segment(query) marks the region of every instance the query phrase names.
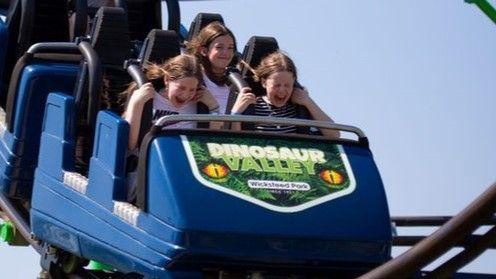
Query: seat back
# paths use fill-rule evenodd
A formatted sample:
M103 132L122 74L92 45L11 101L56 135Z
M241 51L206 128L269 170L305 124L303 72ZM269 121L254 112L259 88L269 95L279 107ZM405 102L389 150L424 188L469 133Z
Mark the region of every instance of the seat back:
M161 0L127 0L125 1L119 1L125 4L125 10L127 11L130 29L130 34L131 40L143 41L146 37L149 31L153 29L162 29L162 25Z
M0 3L0 9L2 12L3 10L5 14L8 9L10 5L10 2L12 1L8 0L1 0Z
M207 25L212 22L218 21L219 22L223 24L224 24L224 20L220 14L212 13L199 13L192 22L190 26L188 34L187 39L189 42L193 38Z
M65 42L69 40L68 6L66 0L15 0L11 2L6 20L9 37L6 41L7 45L6 50L6 59L4 65L3 78L2 76L3 87L2 94L0 94L0 106L5 107L6 97L6 89L10 81L11 73L18 58L22 56L32 44L39 42Z
M122 68L124 62L130 55L131 50L126 12L122 8L114 7L101 7L96 14L94 20L91 33L91 45L101 61L102 74L102 85L98 88L98 92L94 97L98 99L80 102L79 98L85 98L87 90L85 81L86 79L84 71L81 74L78 91L82 93L81 97L76 97L76 102L84 106L77 108L81 111L87 111L89 115L96 118L96 115L99 110L109 108L119 113L121 107L119 93L123 91L129 82ZM76 171L84 175L87 174L90 158L93 147L93 138L95 126L95 119L90 119L80 114L76 135Z
M43 110L49 92L59 92L69 95L73 94L79 68L79 57L75 55L72 61L59 61L55 55L50 54L42 56L27 54L16 63L14 76L19 77L11 85L9 89L10 94L7 108L6 123L2 123L3 134L0 140L5 148L1 149L0 176L2 190L11 197L29 199L31 194L33 174L38 161L39 140L41 131Z
M101 7L98 11L95 17L96 20L91 35L91 44L100 57L103 68L122 68L124 60L130 57L131 47L129 26L126 13L122 8L114 7Z
M180 54L180 45L179 38L176 33L176 32L168 30L161 30L155 29L151 30L147 37L145 45L143 49L144 53L142 60L143 64L150 63L161 63L168 59L176 56Z
M117 113L123 113L123 105L119 94L124 91L131 80L123 68L124 60L131 58L131 43L128 18L125 12L122 8L112 7L101 7L97 13L92 36L92 44L95 50L98 54L102 62L104 82L101 96L102 100L100 109L110 109Z
M242 58L252 69L256 68L264 57L273 52L278 50L279 48L276 38L270 37L252 36L246 44L242 54ZM253 91L257 95L265 95L265 90L259 83L254 81L254 76L252 72L246 66L242 66L241 71L242 77L246 80Z

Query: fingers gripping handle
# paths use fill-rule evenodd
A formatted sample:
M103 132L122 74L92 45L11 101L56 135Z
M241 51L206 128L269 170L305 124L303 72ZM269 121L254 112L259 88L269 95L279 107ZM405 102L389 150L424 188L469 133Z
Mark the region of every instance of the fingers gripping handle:
M135 64L132 64L127 67L128 74L129 73L132 78L137 84L138 88L142 86L142 85L146 83L146 78L143 73L139 65Z
M150 129L152 125L153 103L153 99L146 102L143 108L141 119L141 124L138 137L138 147L141 142L144 136ZM126 61L126 63L124 66L132 78L136 83L138 88L144 85L147 81L146 77L142 71L140 65L138 61Z

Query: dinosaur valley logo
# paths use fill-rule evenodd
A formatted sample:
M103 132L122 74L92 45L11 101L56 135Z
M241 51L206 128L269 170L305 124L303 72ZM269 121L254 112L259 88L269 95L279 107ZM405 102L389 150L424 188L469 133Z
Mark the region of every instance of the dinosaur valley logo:
M346 155L343 150L342 146L321 141L308 142L296 139L292 140L280 140L257 138L219 137L213 138L204 136L182 136L182 140L191 168L197 180L206 186L248 201L269 209L281 212L296 212L351 193L355 190L355 179Z

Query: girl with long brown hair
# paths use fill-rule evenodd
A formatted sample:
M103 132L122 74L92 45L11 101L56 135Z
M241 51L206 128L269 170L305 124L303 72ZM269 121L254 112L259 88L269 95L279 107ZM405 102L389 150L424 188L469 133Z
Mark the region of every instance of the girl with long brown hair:
M202 29L191 41L187 43L187 52L195 56L199 60L203 67L204 71L203 81L206 87L213 95L219 104L219 113L224 114L229 110L229 106L228 102L230 90L226 83L227 79L225 73L227 67L235 64L236 42L234 35L227 27L216 21L209 24Z
M196 102L201 102L207 107L209 111L216 111L219 107L218 103L209 91L204 89L200 84L203 77L203 73L201 65L194 56L186 55L180 55L166 61L162 64L151 64L146 66L145 74L149 82L138 88L136 83L132 83L124 93L125 97L129 100L125 111L122 117L130 123L129 142L128 146L131 151L136 148L141 122L141 117L144 105L148 100L153 99L153 119L154 121L163 116L174 114L197 114ZM193 128L193 123L189 122L180 122L169 126L166 128Z
M311 99L307 91L299 86L295 86L297 79L297 70L295 64L288 56L281 52L277 51L263 58L258 67L253 70L256 81L260 82L262 86L266 91L265 95L257 97L252 93L250 88L246 87L241 90L233 106L231 114L238 114L262 116L294 118L305 118L322 121L333 122L331 118ZM293 133L300 132L295 125L255 124L252 129L262 131L284 133ZM332 130L326 130L322 129L321 133L328 137L339 137L339 132ZM235 123L231 128L238 130L241 128L239 123ZM304 108L307 113L303 115L300 108Z

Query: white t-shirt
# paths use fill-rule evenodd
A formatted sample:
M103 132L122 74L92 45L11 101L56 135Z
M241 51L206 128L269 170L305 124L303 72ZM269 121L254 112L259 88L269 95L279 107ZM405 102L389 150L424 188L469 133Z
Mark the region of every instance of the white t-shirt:
M207 88L212 94L213 96L217 101L219 105L219 110L220 114L225 114L227 106L229 94L230 94L230 90L228 86L224 85L220 86L215 83L212 81L204 74L204 81Z
M188 114L197 114L197 108L196 103L192 102L188 103L183 106L179 108L173 107L170 101L165 98L161 95L157 93L155 93L153 101L153 114L152 121L155 122L160 118L167 115ZM167 129L172 129L193 128L195 127L193 122L187 121L183 121L164 127ZM162 93L162 91L159 92Z

